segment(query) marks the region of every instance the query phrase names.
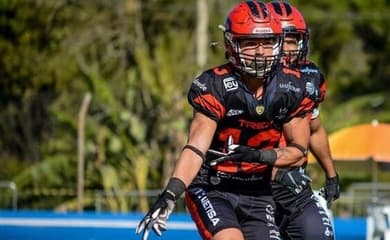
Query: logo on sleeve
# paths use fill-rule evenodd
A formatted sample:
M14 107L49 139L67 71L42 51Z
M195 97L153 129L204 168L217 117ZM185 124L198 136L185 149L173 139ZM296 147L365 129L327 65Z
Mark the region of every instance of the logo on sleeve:
M195 85L203 91L206 91L207 89L206 84L200 82L198 78L196 78L193 82Z
M306 82L306 83L305 87L307 92L309 95L313 95L314 94L316 89L315 88L314 84L311 82Z
M306 67L299 70L303 73L309 73L307 74L313 73L317 73L319 72L318 69L310 68L308 66L304 66Z
M236 79L232 77L228 77L228 78L223 79L223 81L226 91L230 91L238 89L238 83Z

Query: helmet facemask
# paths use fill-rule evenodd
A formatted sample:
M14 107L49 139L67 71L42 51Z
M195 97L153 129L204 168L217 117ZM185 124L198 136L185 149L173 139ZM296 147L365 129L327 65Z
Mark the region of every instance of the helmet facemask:
M292 65L296 66L305 61L306 59L307 54L308 50L308 38L309 40L308 33L305 31L300 31L288 29L284 28L284 43L288 43L289 42L291 37L296 40L296 44L297 48L294 50L288 49L283 49L283 59L288 65Z
M257 37L253 36L241 36L233 38L231 36L226 36L226 34L229 35L229 33L225 33L225 40L227 40L231 49L230 53L232 54L227 58L234 66L238 68L243 72L247 74L256 78L266 78L274 68L279 62L281 57L282 51L282 37L273 35ZM251 54L246 53L240 45L240 41L244 40L253 40L253 42L259 42L257 45L253 46L253 49L258 48L261 44L263 48L272 49L272 54L266 56L257 53ZM252 48L250 47L246 47L247 50Z

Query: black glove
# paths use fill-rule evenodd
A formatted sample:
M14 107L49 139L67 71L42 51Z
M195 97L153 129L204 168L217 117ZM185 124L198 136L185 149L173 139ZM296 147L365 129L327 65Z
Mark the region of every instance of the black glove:
M210 164L212 166L228 161L239 162L241 161L257 163L265 163L269 165L273 165L277 158L276 153L274 150L268 150L254 149L246 146L231 144L233 145L229 145L229 153L226 155L211 161Z
M328 208L330 208L333 201L334 201L339 198L340 194L339 178L337 173L335 177L328 178L328 177L326 178L325 193L325 200L326 198Z
M287 169L279 168L275 176L275 181L276 181L284 186L289 190L295 194L298 194L304 190L306 186L310 185L309 184L312 180L310 177L305 174L304 170L299 168L293 169Z
M166 188L158 197L158 198L149 211L142 220L141 220L136 229L136 234L143 232L142 236L142 240L147 240L151 229L159 236L161 236L163 231L167 230L167 221L174 208L176 202L177 196L180 196L185 190L185 185L180 179L172 177L170 180Z

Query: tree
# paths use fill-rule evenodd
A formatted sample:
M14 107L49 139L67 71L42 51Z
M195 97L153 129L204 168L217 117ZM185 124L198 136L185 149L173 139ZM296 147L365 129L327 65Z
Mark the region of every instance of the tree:
M224 61L223 35L218 26L225 21L226 14L237 1L215 0L207 1L209 14L207 34L210 43L205 64L201 69L196 59L197 47L197 1L137 0L107 1L103 0L87 1L62 0L20 1L12 0L0 3L1 18L0 23L0 108L0 131L0 179L13 179L21 192L20 204L21 208L49 208L76 209L77 114L84 94L89 91L93 96L86 120L86 198L84 204L85 208L93 208L96 190L103 194L106 208L117 211L147 208L147 199L128 199L117 193L123 191L157 189L163 186L186 139L188 124L192 111L186 100L186 93L192 80L200 70L219 64ZM346 2L314 0L309 2L297 0L291 2L302 11L311 29L311 41L310 58L318 64L327 78L328 91L321 115L330 132L350 124L369 121L373 116L381 122L390 122L388 99L389 89L387 82L389 75L389 19L386 15L390 7L386 1L377 1L373 4L360 0Z

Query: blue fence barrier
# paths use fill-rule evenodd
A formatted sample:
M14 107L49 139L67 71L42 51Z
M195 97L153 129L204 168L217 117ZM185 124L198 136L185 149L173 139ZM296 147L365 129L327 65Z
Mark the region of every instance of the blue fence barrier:
M113 239L118 240L124 240L141 239L135 233L135 229L143 214L137 213L122 214L114 213L62 213L35 211L0 211L0 239L9 240L70 240L109 240ZM193 222L188 214L183 214L177 213L171 215L168 225L169 230L160 238L151 233L150 240L170 240L175 239L196 240L200 239ZM336 236L337 240L364 240L366 231L366 222L365 218L355 218L343 219L335 218L334 222L336 231Z

